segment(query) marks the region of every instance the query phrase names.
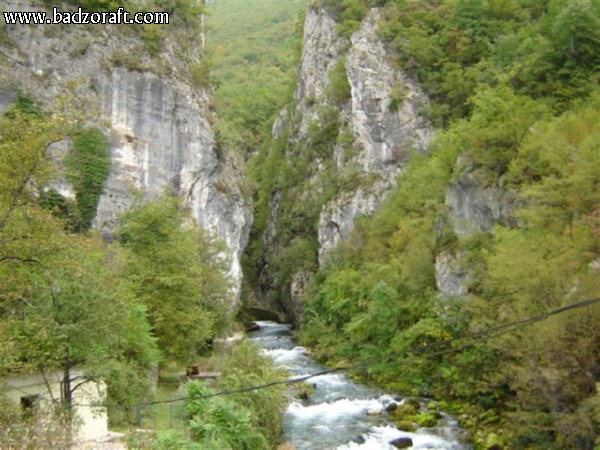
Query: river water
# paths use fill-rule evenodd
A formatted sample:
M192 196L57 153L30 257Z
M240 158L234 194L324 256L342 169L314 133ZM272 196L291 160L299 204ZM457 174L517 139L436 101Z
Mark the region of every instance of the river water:
M399 431L388 418L385 407L393 402L402 403L401 399L367 386L356 383L342 373L334 373L312 378L308 381L316 387L307 400L298 400L290 393L290 402L284 416L284 442L296 450L343 449L396 449L389 443L394 439L404 437L412 439L414 449L430 449L463 450L471 447L460 442L456 437L460 432L455 419L445 413L436 428L420 428L413 432ZM290 334L290 325L262 321L257 323L261 329L250 334L250 340L262 347L262 352L272 358L276 365L289 371L292 376L301 376L321 371L326 368L307 356L304 348L297 346Z

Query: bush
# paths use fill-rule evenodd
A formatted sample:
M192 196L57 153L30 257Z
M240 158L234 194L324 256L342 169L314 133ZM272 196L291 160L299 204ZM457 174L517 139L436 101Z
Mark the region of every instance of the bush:
M402 85L398 84L391 88L390 95L390 110L393 112L397 112L400 106L406 98L408 93L406 87Z
M103 185L110 172L110 156L108 150L108 140L98 128L89 128L81 130L72 137L73 142L71 151L65 161L68 177L75 189L80 222L78 229L82 231L89 229L95 216L99 199L103 191Z
M332 102L339 105L351 97L351 88L348 80L345 62L345 57L340 57L329 73L329 86L328 95Z
M190 65L190 76L192 84L198 88L203 87L209 87L211 84L211 72L210 63L205 56L201 61L195 62Z
M200 448L209 449L245 449L250 450L271 447L277 443L280 437L282 413L286 403L285 390L283 386L275 387L237 394L204 398L218 391L226 391L243 389L252 386L261 385L285 378L285 374L273 368L270 361L258 353L258 349L246 340L232 348L231 354L222 361L220 369L221 374L214 389L209 389L203 382L191 381L184 386L187 398L185 415L189 431L194 442L200 443ZM179 442L183 437L176 435L163 436L163 442Z

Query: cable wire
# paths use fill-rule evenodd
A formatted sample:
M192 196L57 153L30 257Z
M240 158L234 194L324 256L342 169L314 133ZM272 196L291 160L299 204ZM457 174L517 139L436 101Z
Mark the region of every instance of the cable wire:
M438 341L428 345L423 345L392 354L389 358L422 357L435 357L459 352L491 339L510 333L520 328L545 320L550 317L572 310L591 306L600 302L600 297L578 302L531 317L517 321L499 325L465 335L457 338ZM239 389L225 390L199 396L187 397L180 397L167 400L160 400L148 402L135 406L148 406L183 401L189 399L206 399L221 396L245 393L281 385L287 385L299 383L320 376L344 371L366 369L374 367L385 367L404 363L404 360L395 360L376 363L365 363L335 367L303 376L296 376L285 379ZM468 342L458 347L441 349L453 343L473 339L472 343Z
M301 376L294 376L284 379L244 388L218 391L213 393L190 397L189 396L173 398L168 400L159 400L146 402L134 405L136 408L162 404L168 404L193 399L205 399L222 396L246 393L282 385L290 385L300 383L319 376L354 370L364 370L375 367L386 367L405 363L407 358L423 357L428 358L437 357L460 352L491 339L513 332L517 329L545 320L550 317L564 313L568 311L591 306L600 303L600 296L571 304L541 314L517 321L499 325L471 333L455 338L443 340L397 352L387 357L389 359L393 357L393 361L383 361L377 360L350 365L340 366ZM444 348L454 343L473 340L454 348ZM80 404L74 403L73 406L101 407L101 404Z

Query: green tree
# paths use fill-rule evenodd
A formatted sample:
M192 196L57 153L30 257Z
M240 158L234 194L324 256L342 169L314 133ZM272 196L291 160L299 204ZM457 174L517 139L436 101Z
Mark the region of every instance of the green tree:
M552 25L551 36L558 58L570 60L579 65L597 70L600 63L600 52L598 48L600 44L600 5L594 3L590 0L574 0L562 2L555 2L562 5Z
M62 390L60 398L54 399L69 411L73 404L73 395L85 384L91 381L104 382L108 385L109 412L114 413L113 421L118 422L132 412L132 406L148 396L150 386L148 375L158 356L155 341L151 336L144 309L128 301L128 297L110 263L99 239L63 236L62 241L64 246L57 255L45 259L40 269L18 270L28 289L12 301L3 303L6 312L2 318L7 334L1 336L12 352L12 364L2 366L5 372L39 372L46 376L53 376L58 370L62 375ZM9 288L3 290L2 294L13 296L17 293Z
M107 254L98 237L71 236L65 233L63 225L39 204L39 192L57 172L47 152L50 145L67 137L76 127L78 113L70 108L62 110L58 107L53 113L23 111L20 101L0 121L0 308L1 374L38 372L45 376L62 373L64 389L56 402L70 411L74 393L90 380L106 380L112 393L123 390L123 378L115 377L106 370L110 367L139 368L128 383L144 387L131 390L122 406L139 401L148 394L145 374L156 361L156 349L148 328L144 311L128 301L112 265L108 263ZM82 375L72 375L76 368Z
M125 256L125 272L137 300L148 308L149 319L164 358L190 365L194 360L226 326L231 312L230 285L225 273L224 248L191 224L192 220L180 208L178 200L170 194L164 194L155 202L148 202L139 204L123 215L118 232L123 247L128 251Z

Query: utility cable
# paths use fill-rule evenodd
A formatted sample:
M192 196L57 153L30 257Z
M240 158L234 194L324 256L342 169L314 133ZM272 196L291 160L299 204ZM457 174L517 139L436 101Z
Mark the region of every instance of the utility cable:
M423 345L395 353L387 358L424 357L436 357L459 352L491 339L510 333L520 328L545 320L550 317L570 311L600 303L600 297L578 302L521 320L492 327L465 335L457 338L438 341L427 345ZM376 367L383 367L395 365L406 362L402 360L396 360L369 364L365 363L335 367L321 371L301 376L295 376L285 379L239 389L225 390L203 395L190 397L180 397L167 400L160 400L147 402L139 406L148 406L183 401L189 399L206 399L221 396L246 393L281 385L288 385L303 382L319 376L345 371L365 369ZM475 340L453 348L444 348L450 344L471 339Z
M407 358L413 358L417 357L432 358L460 352L491 339L510 333L518 329L560 314L573 310L591 306L600 303L600 297L570 304L541 314L517 321L499 325L471 333L455 338L438 341L432 343L411 348L390 355L385 359L395 359L391 361L383 361L377 360L350 365L340 366L305 375L289 377L285 379L238 389L224 390L212 393L190 397L189 396L173 398L168 400L157 400L135 405L137 407L174 403L191 399L205 399L222 396L246 393L282 385L290 385L300 383L319 376L354 370L365 370L375 367L387 367L405 363ZM102 405L96 404L73 404L73 406L84 406L97 407ZM456 347L446 348L451 344L472 340Z

